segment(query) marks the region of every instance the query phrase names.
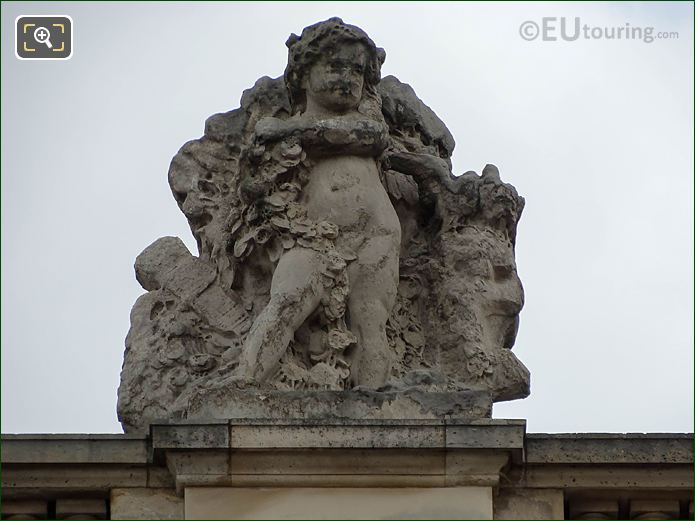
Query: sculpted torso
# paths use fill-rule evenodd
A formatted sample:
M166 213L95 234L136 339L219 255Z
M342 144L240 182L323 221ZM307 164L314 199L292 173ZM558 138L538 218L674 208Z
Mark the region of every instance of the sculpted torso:
M359 248L364 241L381 236L394 238L399 241L400 225L396 213L380 180L377 164L373 158L348 155L322 159L318 160L312 168L311 176L303 192L303 199L311 219L318 220L326 220L340 226L341 233L337 240L340 245L355 249Z
M309 213L317 218L330 220L346 231L362 233L367 240L382 235L392 236L401 233L397 216L380 181L378 168L375 159L386 146L388 131L384 124L368 120L357 112L364 91L364 75L368 58L366 49L361 43L343 44L334 52L320 59L310 70L305 81L306 89L306 112L301 116L311 124L313 118L320 118L315 126L326 127L320 134L321 140L336 143L317 143L317 153L309 147L308 151L314 162L310 179L305 189L305 199Z
M388 129L385 123L368 120L363 115L349 115L320 118L303 115L296 119L285 121L274 118L265 118L256 125L256 137L261 142L277 141L291 137L297 138L308 155L311 166L311 176L303 189L300 201L307 209L310 218L314 220L327 220L339 226L341 231L365 233L370 236L400 234L400 226L398 218L380 178L379 168L376 159L388 145Z

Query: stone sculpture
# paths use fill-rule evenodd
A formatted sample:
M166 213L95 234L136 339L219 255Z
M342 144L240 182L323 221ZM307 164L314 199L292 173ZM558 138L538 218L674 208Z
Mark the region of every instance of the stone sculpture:
M199 250L195 258L178 238L168 237L155 241L135 261L136 278L148 292L139 298L132 311L119 393L118 415L126 431L142 430L152 420L247 417L477 417L489 415L491 402L521 398L529 393L529 372L511 352L524 295L514 262L515 230L525 202L510 185L503 183L495 166L487 165L480 176L473 172L452 176L450 159L455 142L442 121L405 85L393 77L379 78L385 54L362 30L332 17L288 38L289 60L283 78L262 78L242 96L240 109L208 118L203 138L186 143L172 161L168 180L175 198L189 222Z

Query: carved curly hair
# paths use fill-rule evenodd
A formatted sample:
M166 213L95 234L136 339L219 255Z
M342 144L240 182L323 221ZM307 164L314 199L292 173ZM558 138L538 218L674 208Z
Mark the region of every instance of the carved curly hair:
M346 24L337 16L304 28L300 37L292 33L285 44L289 48L288 57L288 63L284 73L285 82L287 87L291 104L294 112L303 111L306 105L306 98L302 83L302 79L309 70L325 52L326 48L338 48L341 44L358 42L364 45L368 53L368 58L365 73L365 97L374 100L378 97L376 88L381 78L381 66L385 59L385 52L382 48L378 48L365 32L355 26Z

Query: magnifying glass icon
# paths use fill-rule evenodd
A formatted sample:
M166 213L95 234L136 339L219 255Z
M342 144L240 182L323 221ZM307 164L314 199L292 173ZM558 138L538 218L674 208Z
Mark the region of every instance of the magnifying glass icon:
M38 27L34 32L34 37L37 42L44 43L50 50L53 47L50 41L50 34L49 30L44 27Z

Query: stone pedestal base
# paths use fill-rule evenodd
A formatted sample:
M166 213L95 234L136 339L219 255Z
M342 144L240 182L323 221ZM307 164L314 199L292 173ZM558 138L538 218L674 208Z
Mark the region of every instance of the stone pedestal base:
M151 436L154 460L167 464L178 494L184 497L185 519L493 519L493 490L498 487L502 470L522 457L525 424L521 421L503 420L479 420L465 423L451 420L344 420L326 421L246 420L207 425L185 424L152 426Z
M410 420L425 419L445 419L470 420L491 417L492 403L490 394L479 391L447 392L432 392L413 389L401 391L352 390L348 391L285 391L239 390L226 388L198 391L188 402L188 419L202 420L207 419L284 419L307 420L342 419L406 419Z

